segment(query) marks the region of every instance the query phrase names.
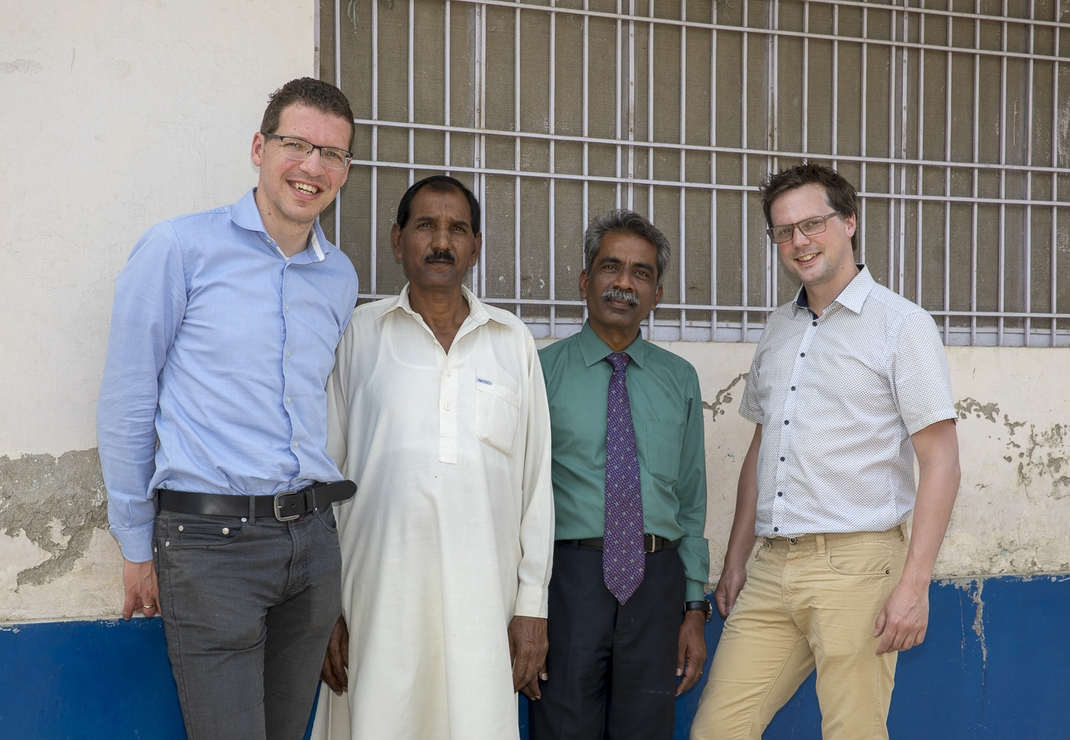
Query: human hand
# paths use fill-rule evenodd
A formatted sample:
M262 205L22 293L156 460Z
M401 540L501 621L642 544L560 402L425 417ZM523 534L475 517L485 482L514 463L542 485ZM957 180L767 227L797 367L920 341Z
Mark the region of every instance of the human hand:
M676 676L683 678L676 688L676 695L678 696L694 686L701 676L707 652L704 639L705 613L697 610L691 610L685 612L678 634L678 651Z
M141 610L146 617L151 617L158 613L159 607L159 592L156 572L153 561L137 562L128 561L124 559L123 566L124 600L122 611L123 620L130 620L134 611Z
M735 605L737 599L747 579L747 570L745 566L728 567L726 563L719 580L714 595L714 602L720 615L724 618L728 617Z
M922 643L926 633L929 609L928 594L928 579L923 584L915 584L904 578L895 587L883 606L877 618L873 635L881 638L876 651L877 655L893 652L904 651Z
M548 648L546 619L521 616L514 616L508 628L508 638L513 671L513 679L514 691L519 691L532 700L538 700L541 696L538 680L548 680L545 660Z
M348 678L349 636L348 629L343 616L339 616L328 642L327 649L323 661L320 678L335 694L340 696L348 687Z

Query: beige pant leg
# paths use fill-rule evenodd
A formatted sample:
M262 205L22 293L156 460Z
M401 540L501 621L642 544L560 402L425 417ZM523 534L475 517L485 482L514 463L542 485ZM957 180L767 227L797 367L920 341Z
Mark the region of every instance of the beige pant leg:
M827 543L822 551L801 558L798 571L792 575L797 587L794 615L814 654L817 672L817 693L822 715L822 737L826 740L887 740L886 722L894 681L897 654L875 655L879 639L873 636L875 621L888 596L901 577L906 554L906 544L899 536L874 535L875 540L841 545Z
M786 608L783 585L787 552L763 545L759 550L745 586L725 624L691 731L691 740L760 740L763 731L780 707L788 701L816 664L806 640Z

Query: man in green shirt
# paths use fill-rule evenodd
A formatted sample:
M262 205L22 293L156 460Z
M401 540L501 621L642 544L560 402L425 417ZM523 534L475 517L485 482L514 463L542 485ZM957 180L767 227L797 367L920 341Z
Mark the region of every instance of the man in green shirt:
M676 696L696 684L705 659L704 622L712 610L703 595L709 567L708 545L703 536L706 506L705 452L701 396L696 371L687 361L643 340L639 326L663 296L660 281L669 260L669 241L649 221L634 212L618 209L593 220L584 237L584 267L579 280L580 295L587 303L589 318L579 333L540 351L550 408L556 527L553 574L550 585L547 664L531 712L533 740L672 739Z

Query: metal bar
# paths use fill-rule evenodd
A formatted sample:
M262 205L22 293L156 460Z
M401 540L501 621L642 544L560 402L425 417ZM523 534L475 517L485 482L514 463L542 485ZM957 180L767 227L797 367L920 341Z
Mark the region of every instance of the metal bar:
M717 249L717 190L711 187L710 192L710 288L711 302L710 341L716 341L718 292ZM711 31L710 54L710 106L709 110L710 130L710 146L715 146L717 138L716 96L717 70L717 48L718 32L715 28ZM715 186L718 180L716 153L710 153L710 183ZM716 21L719 5L713 4L711 19Z
M521 11L517 8L514 12L514 77L513 124L517 133L522 130L521 114ZM519 300L521 296L521 266L522 262L521 247L521 177L513 175L514 193L514 295ZM521 136L514 136L514 157L513 170L518 173L521 168ZM551 322L550 329L551 336L555 336L555 326ZM516 308L517 317L522 316L519 302Z
M685 149L681 148L679 158L679 177L681 185L678 191L679 243L678 276L680 302L686 302L686 282L685 275L687 254L686 249L686 188L683 184L687 182ZM681 146L686 146L687 94L687 25L680 27L680 100L679 133ZM686 326L686 309L682 309L679 314L679 323L682 336ZM686 21L687 7L687 0L681 0L681 18ZM653 87L649 97L653 101ZM653 318L653 312L651 312L651 322ZM651 139L653 137L651 126ZM651 151L651 162L653 156Z
M921 7L906 9L910 13L962 18L968 20L990 20L1001 21L1002 17L979 13L966 13L958 11L943 11ZM522 9L547 12L547 5L518 2L514 0L453 0L453 2ZM617 12L598 11L574 8L562 9L558 11L574 15L623 20L646 18L635 15L634 11L625 14L618 6ZM810 2L843 7L852 7L865 10L872 7L872 0L806 0ZM1010 18L1010 22L1026 25L1033 23L1039 27L1057 28L1061 25L1060 21L1034 21ZM655 20L660 25L676 26L685 25L684 21L668 18L659 18ZM688 26L699 29L716 27L713 23L685 22ZM758 33L770 33L767 29L748 29ZM829 35L816 35L813 37L831 39ZM800 32L785 32L783 33L801 36ZM720 26L720 28L738 28L734 26ZM881 10L889 6L876 6ZM746 28L746 22L741 25ZM876 42L886 44L890 42Z
M549 273L548 278L550 299L556 299L556 180L551 177L549 181L548 196L548 209L549 213L548 228ZM550 13L549 64L548 74L549 78L548 122L548 130L551 135L556 134L556 13ZM552 176L556 169L556 143L552 138L549 143L549 169ZM556 318L556 306L550 305L550 325L554 326ZM556 0L552 0L552 4L556 6Z
M867 153L868 140L867 133L868 89L868 7L862 9L862 34L861 53L862 61L861 65L860 118L860 154L864 157ZM864 197L860 199L860 222L856 228L858 236L858 257L860 262L866 264L866 250L865 231L863 227L867 222L866 216L868 199ZM861 192L867 190L867 161L863 158L860 162L860 180L858 188Z
M373 124L371 135L371 158L373 162L378 161L378 137L379 129L377 122L379 117L378 100L378 3L371 3L371 60L372 64L371 77L371 112ZM378 250L377 246L378 226L378 166L373 164L371 169L370 240L371 247L370 262L370 284L373 292L378 293L377 272Z
M950 309L950 276L951 254L950 248L951 238L950 224L951 218L951 169L944 167L944 277L943 288L944 298L943 305L944 309L943 334L945 344L947 344L951 333L950 317L947 313ZM953 60L952 53L946 51L945 74L944 149L944 160L951 161L951 136L952 118ZM947 41L946 47L951 47L953 33L953 19L947 19L945 32ZM946 0L949 8L955 0Z
M977 253L978 219L978 210L976 202L979 186L978 170L974 167L972 175L972 193L974 200L972 207L971 222L971 312L977 312L977 275L978 257ZM980 83L980 57L976 55L973 58L973 98L972 121L972 160L975 165L979 160L979 105ZM974 43L976 48L980 41L980 21L974 19ZM971 343L975 340L977 325L975 314L971 319ZM975 8L979 6L981 0L975 0Z
M923 203L917 203L915 215L915 303L923 305L923 266L924 262L923 227ZM924 150L924 132L925 110L924 100L925 84L925 51L921 49L918 53L917 76L917 108L916 119L917 123L916 148L919 157ZM916 170L917 192L921 193L924 189L924 175L923 168L919 165ZM919 41L923 41L925 37L925 16L921 15L918 20L917 34ZM906 111L903 118L906 120Z
M998 227L997 240L998 248L997 309L1002 312L1005 306L1006 274L1006 207L1000 204L998 214ZM1007 111L1007 59L1002 58L1000 70L1000 124L998 132L999 142L999 161L1002 167L1006 165ZM1006 190L1005 169L1000 169L998 177L998 185L1000 197L1004 197ZM1003 346L1004 321L1002 317L997 320L999 345ZM1002 24L1001 45L1005 51L1007 47L1006 24ZM1003 14L1007 12L1007 0L1003 0Z
M548 141L603 144L613 145L620 144L619 140L611 138L572 136L561 134L552 137L548 134L535 132L517 132L498 129L479 129L475 127L424 124L418 123L411 124L418 130L445 131L511 139L516 138ZM840 153L836 155L838 161L877 164L903 164L907 166L931 166L964 169L971 171L976 169L998 171L1002 166L995 162L991 163L953 162L912 158L905 160L889 157L853 156ZM691 144L686 147L687 151L732 154L744 154L769 157L806 158L808 153L786 150L698 145ZM1024 166L1006 165L1008 172L1046 174L1066 172L1058 167ZM404 129L410 125L405 122L354 118L356 125L377 125L382 128L397 128ZM644 142L644 146L649 146L659 150L677 151L683 147L676 141ZM813 159L831 159L832 155L810 154Z

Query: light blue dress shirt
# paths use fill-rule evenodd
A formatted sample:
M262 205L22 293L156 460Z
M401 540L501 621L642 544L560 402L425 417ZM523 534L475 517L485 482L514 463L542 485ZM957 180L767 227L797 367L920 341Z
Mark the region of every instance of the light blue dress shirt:
M265 229L254 198L255 188L234 205L168 220L151 228L138 242L117 279L108 350L97 413L98 448L109 499L109 523L127 561L150 561L156 488L224 494L265 495L342 477L326 452L326 381L334 363L334 352L356 302L358 288L355 270L347 256L328 242L316 222L307 249L287 260Z

